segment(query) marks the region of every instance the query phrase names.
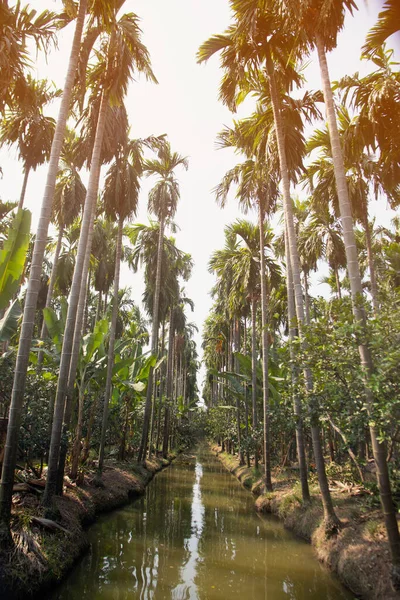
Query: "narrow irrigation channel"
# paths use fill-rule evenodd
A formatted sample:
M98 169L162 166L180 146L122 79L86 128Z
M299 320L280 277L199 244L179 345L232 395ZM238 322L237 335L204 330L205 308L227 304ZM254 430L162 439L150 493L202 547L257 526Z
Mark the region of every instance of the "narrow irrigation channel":
M334 600L353 598L341 585L314 557L311 547L287 532L274 517L261 517L254 511L254 500L207 449L200 449L194 457L178 458L171 467L159 474L148 487L143 498L121 509L100 518L90 530L90 550L60 587L49 595L47 600L147 599L200 600L224 599L259 600Z

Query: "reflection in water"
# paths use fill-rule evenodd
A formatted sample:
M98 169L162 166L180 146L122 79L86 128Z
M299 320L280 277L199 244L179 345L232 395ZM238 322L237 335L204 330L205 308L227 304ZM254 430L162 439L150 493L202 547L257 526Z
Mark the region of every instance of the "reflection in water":
M195 472L195 482L193 486L193 492L191 508L191 534L189 538L184 540L184 546L189 556L180 569L181 581L173 590L172 595L173 600L180 600L185 599L196 600L199 596L197 587L195 583L195 579L197 562L201 560L198 552L199 542L203 530L204 522L204 508L201 498L200 480L203 472L201 464L196 461Z
M285 531L280 523L272 517L261 519L254 511L254 500L208 451L201 449L196 459L179 459L170 467L158 475L146 490L146 496L133 504L100 519L89 531L91 549L62 586L49 596L49 600L235 600L339 600L351 597L340 585L315 559L309 546Z

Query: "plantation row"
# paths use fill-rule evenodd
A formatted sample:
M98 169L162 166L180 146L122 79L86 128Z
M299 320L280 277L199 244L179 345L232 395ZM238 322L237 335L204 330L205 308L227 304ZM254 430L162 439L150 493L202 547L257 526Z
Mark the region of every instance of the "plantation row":
M302 502L310 502L310 470L316 471L322 501L326 534L335 535L342 527L331 496L332 479L343 477L351 487L357 483L380 499L391 553L393 585L400 590L400 542L397 515L399 503L399 287L400 230L397 216L390 227L378 226L369 215L369 204L375 197L382 206L399 207L400 158L398 141L400 117L400 74L392 52L385 45L385 40L399 29L398 3L388 0L362 50L362 61L368 61L369 75L345 73L338 82L330 82L327 59L344 25L346 12L356 12L354 0L323 1L313 0L232 0L232 22L222 34L213 36L200 47L197 61L204 62L218 54L222 73L219 97L233 112L250 95L255 102L255 112L223 129L217 138L221 148L233 148L240 159L215 188L216 200L223 208L233 194L242 212L257 211L258 225L241 218L225 228L225 246L213 253L208 266L217 278L212 293L214 304L204 327L203 344L207 376L204 394L208 408L208 430L224 451L237 452L243 464L258 466L262 458L266 490L273 491L272 475L288 465L300 475ZM309 91L301 64L307 61L320 66L322 91ZM331 289L330 300L315 296L309 278L320 268ZM315 130L306 140L306 128ZM351 27L358 27L355 13Z
M124 1L65 1L62 15L48 11L39 14L28 5L1 3L1 145L16 147L24 168L24 182L18 206L10 202L1 203L0 308L1 312L1 462L0 543L3 550L13 546L12 530L10 530L13 493L19 490L18 482L40 477L47 463L46 480L42 503L52 515L52 498L63 493L64 473L77 483L82 482L85 469L94 474L93 483L100 485L106 452L122 460L128 458L142 462L158 451L166 457L171 447L190 444L192 427L188 419L197 400L196 372L198 367L194 325L188 322L185 306L194 310L181 285L191 277L192 257L178 248L166 229L174 230L173 220L180 197L178 168L188 169L188 159L173 151L165 135L131 139L125 100L130 81L139 73L156 84L147 49L142 43L138 16L123 12ZM33 58L28 51L48 52L57 45L58 31L69 24L75 28L65 86L61 93L45 80L36 81L32 76ZM23 207L29 172L44 163L49 163L37 233L30 237L30 212ZM131 297L131 288L121 287L121 264L125 263L135 273L141 270L145 280L144 304L151 321L148 322ZM131 223L137 212L142 177L150 177L153 183L148 197L148 210L156 219L148 224ZM59 114L56 121L46 116L47 105L61 95ZM82 169L90 172L87 188L81 179ZM57 231L55 240L48 237L51 222ZM103 179L100 177L103 165L108 165ZM18 530L18 516L11 523Z

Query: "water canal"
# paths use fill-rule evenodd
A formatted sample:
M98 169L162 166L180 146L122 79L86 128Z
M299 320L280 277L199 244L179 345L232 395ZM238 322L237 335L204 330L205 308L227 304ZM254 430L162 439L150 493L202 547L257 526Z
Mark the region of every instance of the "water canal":
M144 497L121 509L100 518L89 530L90 550L60 587L49 596L47 600L164 600L168 599L177 600L338 600L353 598L328 571L318 563L310 546L292 535L273 517L261 517L254 511L254 499L222 466L208 450L203 449L191 458L179 458L151 482Z

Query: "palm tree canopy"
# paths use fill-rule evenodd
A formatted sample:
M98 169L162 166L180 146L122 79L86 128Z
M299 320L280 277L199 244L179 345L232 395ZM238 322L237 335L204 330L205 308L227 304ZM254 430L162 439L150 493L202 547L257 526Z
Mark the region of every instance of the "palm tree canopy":
M9 7L7 2L1 2L0 7L0 114L4 111L6 106L11 109L23 98L27 88L27 81L25 77L25 70L33 65L29 56L28 47L29 40L33 40L38 51L42 50L47 51L51 43L56 41L57 15L49 10L45 10L40 14L28 5L21 7L19 0L14 6Z
M235 21L222 35L214 35L201 45L197 54L197 59L199 63L207 61L215 54L220 52L220 63L224 73L219 93L220 98L232 111L236 111L236 106L252 91L249 82L254 76L254 72L260 70L267 56L271 56L276 66L276 73L278 88L287 92L294 86L300 86L303 79L297 68L297 59L300 54L298 44L298 39L290 25L289 14L281 8L276 0L231 0L231 5Z
M180 196L179 184L174 175L174 171L178 166L182 166L186 171L188 168L188 159L176 152L172 152L171 147L168 141L164 140L159 146L157 159L146 160L144 163L144 170L147 176L158 175L158 179L155 185L150 192L148 204L150 212L154 213L159 220L170 220L175 214Z
M25 81L24 92L13 107L6 111L0 127L0 145L9 145L17 144L19 157L24 164L24 168L35 169L49 159L55 127L55 122L53 118L47 117L43 114L43 107L59 96L61 92L55 89L45 80L35 80L29 74Z
M400 3L396 0L386 0L382 10L378 16L378 21L374 27L370 31L366 39L366 43L362 49L365 54L373 54L384 43L386 39L400 30Z
M77 170L77 153L79 145L79 139L73 130L67 130L61 154L61 169L58 174L55 191L52 209L52 221L57 223L58 227L69 227L77 217L83 206L86 195L86 189Z

